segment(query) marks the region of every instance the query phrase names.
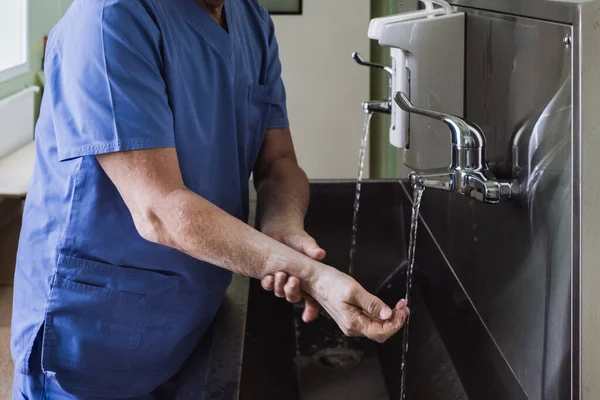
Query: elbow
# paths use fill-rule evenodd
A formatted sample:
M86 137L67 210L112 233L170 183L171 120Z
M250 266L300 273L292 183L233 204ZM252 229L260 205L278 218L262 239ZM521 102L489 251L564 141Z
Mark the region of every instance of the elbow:
M152 201L141 201L134 207L130 208L137 231L141 237L147 241L185 252L195 248L195 244L190 244L190 240L197 236L195 230L197 223L203 219L197 204L198 196L186 189L182 189L152 197Z
M141 237L145 240L153 243L171 247L172 245L165 222L157 210L150 208L151 209L146 209L133 214L133 220L137 231Z
M279 181L284 181L290 178L290 174L295 177L299 177L307 180L307 175L299 166L295 157L293 154L283 154L273 159L267 164L262 166L262 168L256 168L254 171L254 184L257 191L268 182Z
M186 217L190 213L189 198L190 192L186 189L181 190L177 190L154 197L152 201L142 201L136 204L137 207L130 208L134 223L137 231L142 238L150 242L183 251L183 247L186 247L185 239L189 234L193 219Z

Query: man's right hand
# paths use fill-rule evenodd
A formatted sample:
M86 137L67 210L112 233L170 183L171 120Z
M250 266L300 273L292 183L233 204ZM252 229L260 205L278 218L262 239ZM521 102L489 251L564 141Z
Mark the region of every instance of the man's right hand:
M404 299L399 301L393 310L391 309L377 297L370 294L355 280L339 271L327 266L317 279L315 287L310 289L316 299L302 293L299 279L281 272L276 274L274 279L262 280L263 287L267 290L280 290L278 297L284 297L292 303L299 302L304 296L307 303L313 310L317 308L310 302L318 302L336 322L342 331L348 336L365 336L380 343L384 342L400 330L404 324L410 312Z
M307 289L336 322L346 336L364 336L379 343L383 343L401 329L408 317L410 311L405 300L400 300L392 310L383 301L368 292L355 280L349 276L331 267L326 267L320 274L313 288Z
M311 322L318 318L321 307L317 301L307 294L302 292L300 279L290 276L283 272L279 272L274 275L269 275L261 280L261 285L265 290L274 292L275 296L280 298L284 298L289 302L294 304L299 303L304 299L304 310L302 316L302 320L306 323Z
M322 261L325 257L326 253L308 233L304 231L303 226L296 226L292 223L285 223L284 218L281 218L277 221L269 221L263 222L263 233L293 249L317 261ZM261 281L262 287L266 290L274 292L275 296L286 299L289 303L300 303L304 298L304 310L302 316L302 320L306 323L311 322L318 318L321 307L312 297L302 292L300 280L296 277L290 276L284 272L278 272L275 274L264 277Z

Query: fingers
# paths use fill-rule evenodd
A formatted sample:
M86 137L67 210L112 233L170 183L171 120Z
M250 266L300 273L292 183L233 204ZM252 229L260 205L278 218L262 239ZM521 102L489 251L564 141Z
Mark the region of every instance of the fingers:
M290 277L287 282L284 286L284 291L286 300L291 303L297 303L301 301L303 297L302 296L299 279L294 277Z
M402 328L406 322L410 315L410 309L407 307L405 307L404 310L397 311L399 315L399 322L400 328Z
M286 238L286 244L295 250L304 254L318 261L320 261L324 259L326 255L325 251L319 247L314 238L313 238L305 232L303 230L302 233L295 234L290 236Z
M354 307L346 310L346 314L342 320L344 333L349 334L357 334L366 336L366 337L379 343L383 343L401 329L409 315L409 311L406 300L402 300L397 303L393 310L384 303L383 301L369 293L361 286L355 283L351 289L347 292L347 304L354 304Z
M274 293L277 297L282 298L286 297L285 296L285 292L284 287L287 282L288 278L287 274L283 272L278 272L275 274L274 281Z
M309 323L317 319L319 315L320 309L321 308L317 301L311 297L305 294L305 308L303 312L302 319L305 323Z
M405 305L394 309L392 317L385 321L375 320L364 314L358 316L357 321L351 329L352 330L361 333L368 338L379 343L383 343L400 330L403 326L409 314L409 309Z
M261 280L261 285L265 290L272 291L278 297L283 298L292 303L298 303L304 298L301 289L300 280L295 277L289 277L285 272L279 272L274 275L276 276L271 275L267 276Z
M397 304L395 308L395 312L399 313L400 319L400 328L402 328L409 317L410 315L410 309L409 309L407 301L405 299L401 299Z
M393 312L385 303L375 296L369 293L363 288L359 287L356 292L356 304L365 312L371 317L377 319L385 321L392 317Z
M298 303L304 299L305 299L305 306L302 317L302 320L306 323L312 322L318 318L321 307L317 301L302 292L300 281L297 277L289 277L286 273L279 272L275 276L271 275L267 276L261 280L261 286L266 290L273 291L277 297L285 298L289 303Z
M301 287L301 283L299 279L295 277L289 277L285 272L279 272L274 275L269 275L261 280L261 285L265 290L272 291L277 297L284 298L291 303L298 303L303 300L304 297L307 297L307 302L303 316L303 321L308 322L315 320L319 316L320 305L313 299L303 293Z
M261 285L263 289L269 291L273 291L274 289L274 276L272 275L268 275L261 280Z
M286 273L282 272L278 272L275 276L273 275L268 275L261 280L261 284L262 288L268 291L274 291L277 297L286 297L286 291L285 286L288 285L290 279ZM295 286L299 286L299 281L295 277L296 281Z
M314 241L315 240L311 238L311 240L315 243L313 244L309 243L305 243L303 247L303 253L317 261L321 261L325 258L326 254L326 252L318 246Z
M405 309L408 311L409 311L408 308L407 300L406 299L402 299L396 304L395 308L396 310L401 309Z

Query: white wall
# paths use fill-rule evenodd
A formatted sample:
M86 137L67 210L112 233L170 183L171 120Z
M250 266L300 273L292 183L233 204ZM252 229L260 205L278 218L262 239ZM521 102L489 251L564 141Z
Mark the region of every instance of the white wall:
M369 72L367 68L358 66L351 58L351 52L358 51L368 60L370 45L367 33L370 16L370 0L304 0L304 13L298 16L273 16L280 48L280 55L283 66L283 78L287 87L289 113L294 141L300 164L311 179L356 179L358 157L364 114L361 109L361 103L369 99ZM368 160L364 177L368 177Z

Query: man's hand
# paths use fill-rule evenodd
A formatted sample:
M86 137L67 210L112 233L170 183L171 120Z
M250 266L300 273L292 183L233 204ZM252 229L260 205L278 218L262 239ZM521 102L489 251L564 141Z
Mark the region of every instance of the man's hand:
M261 284L265 290L273 291L277 297L284 298L291 303L297 303L305 299L305 307L302 317L303 321L307 323L317 319L322 306L347 336L363 336L382 343L401 329L410 312L405 300L400 300L392 310L378 298L367 292L357 281L336 269L330 267L318 275L317 282L311 290L317 300L302 291L302 283L299 279L284 272L278 272L273 275L269 275L262 279ZM318 262L325 257L325 251L318 246L315 240L302 229L297 228L287 231L265 232L271 237L304 254L309 250Z
M325 253L309 235L304 231L303 223L309 199L309 184L305 174L298 165L290 130L287 128L267 130L259 156L254 171L254 181L257 191L258 198L257 217L261 232L283 244L317 261L324 260ZM301 291L301 281L296 277L281 272L274 275L271 274L262 279L262 286L267 290L274 291L275 295L295 303L305 300L305 309L303 315L303 321L308 322L312 321L318 317L320 306L311 297Z
M261 231L268 236L292 248L297 251L306 255L317 261L321 261L325 258L326 253L309 234L305 232L303 228L292 223L278 222L279 221L272 222L270 221L263 224Z
M263 288L269 291L273 291L277 297L284 298L291 303L300 303L304 298L305 308L302 317L303 321L308 323L315 320L319 316L320 306L313 298L301 291L301 282L297 277L289 276L284 272L279 272L274 275L269 275L262 279L261 283ZM326 257L326 252L318 246L315 240L300 227L295 227L289 224L274 222L266 225L263 231L266 235L292 248L297 251L306 255L317 261L321 261Z
M377 297L369 293L357 282L352 278L336 269L330 268L322 270L315 285L309 289L313 296L336 322L346 336L364 336L379 343L383 343L402 328L410 312L407 306L406 300L400 300L392 310Z

